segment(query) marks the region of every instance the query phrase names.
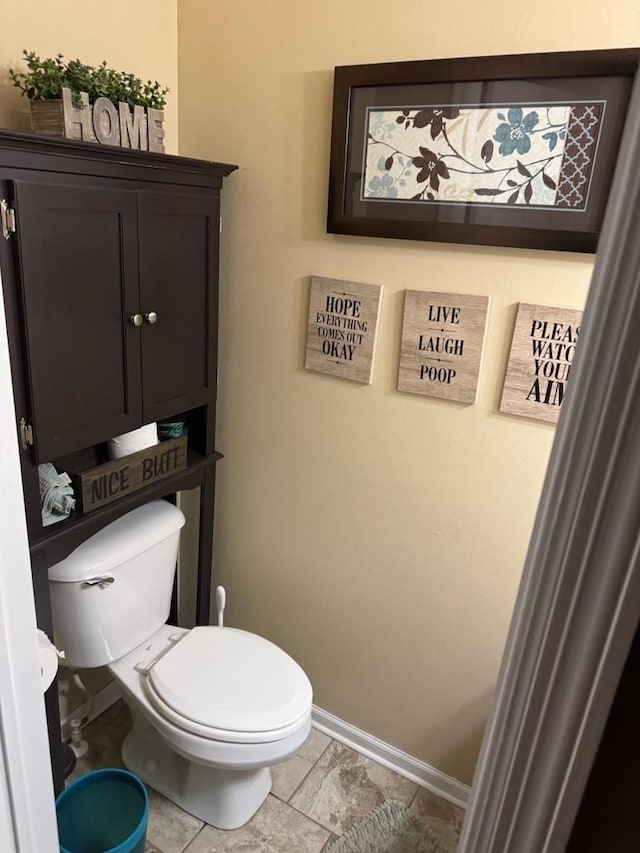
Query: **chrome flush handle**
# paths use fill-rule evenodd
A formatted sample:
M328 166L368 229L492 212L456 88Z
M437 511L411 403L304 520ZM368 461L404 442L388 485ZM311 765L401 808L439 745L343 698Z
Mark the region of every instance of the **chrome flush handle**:
M97 585L101 588L105 588L111 585L115 582L115 578L112 576L97 576L95 577L89 578L84 581L84 585L89 586L93 586Z

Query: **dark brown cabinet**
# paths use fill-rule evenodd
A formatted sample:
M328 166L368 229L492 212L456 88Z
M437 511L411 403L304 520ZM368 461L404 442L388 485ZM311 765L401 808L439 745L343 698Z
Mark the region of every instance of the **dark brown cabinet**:
M33 429L34 455L36 462L50 461L142 425L141 382L139 347L140 330L125 322L127 315L138 311L137 217L135 192L92 186L15 182L12 186L16 217L17 258L20 266L17 284L23 307L22 316L28 384L28 412L24 413Z
M51 632L47 568L69 554L77 545L117 517L154 497L169 497L183 489L200 488L196 622L209 622L215 469L221 455L215 448L220 197L223 178L236 168L231 165L0 131L0 261L16 412L38 625ZM107 439L155 420L184 419L188 429L187 467L89 513L74 510L69 518L48 528L42 526L37 464L48 461L73 474L106 461ZM56 686L47 692L46 701L56 791L63 785Z
M211 332L217 328L217 269L219 226L219 200L210 196L179 193L139 193L138 209L140 311L145 319L141 328L142 406L144 422L155 421L215 400L217 384L216 373L216 343ZM155 324L148 324L148 312L156 312Z
M19 286L23 302L23 322L29 383L29 406L36 461L50 461L144 424L216 401L216 292L220 199L205 192L187 193L170 188L153 192L111 188L108 180L89 184L66 177L63 184L14 182L13 191L20 262Z

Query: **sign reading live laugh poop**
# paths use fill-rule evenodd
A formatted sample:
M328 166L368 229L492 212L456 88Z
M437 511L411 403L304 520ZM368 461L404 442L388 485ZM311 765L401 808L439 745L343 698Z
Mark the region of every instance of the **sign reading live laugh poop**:
M502 412L526 416L555 423L558 419L573 361L583 313L577 310L520 303L518 310L500 408Z
M463 294L406 290L405 299L398 390L472 404L476 402L478 378L482 353L489 297Z
M371 384L378 319L383 286L345 281L313 276L311 282L305 368L364 383Z

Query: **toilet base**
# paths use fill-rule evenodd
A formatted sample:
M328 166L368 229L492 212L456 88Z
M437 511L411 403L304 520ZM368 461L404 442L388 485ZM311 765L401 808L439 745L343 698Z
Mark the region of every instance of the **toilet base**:
M219 829L235 829L243 825L255 814L266 798L271 788L271 775L268 768L239 771L213 768L190 761L174 751L151 725L131 707L134 727L124 740L122 747L122 756L125 766L152 788L162 794L185 811Z

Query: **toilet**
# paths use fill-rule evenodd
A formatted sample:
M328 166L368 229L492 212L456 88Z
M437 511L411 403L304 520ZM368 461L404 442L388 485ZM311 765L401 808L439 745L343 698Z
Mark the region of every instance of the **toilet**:
M184 810L219 829L234 829L248 822L271 790L270 766L290 758L306 740L311 728L312 687L302 668L278 646L255 634L230 627L210 626L187 629L167 625L181 529L185 520L179 508L159 499L127 513L84 542L63 561L49 568L49 582L56 646L65 652L66 665L74 668L109 667L131 712L134 726L121 747L125 766Z

